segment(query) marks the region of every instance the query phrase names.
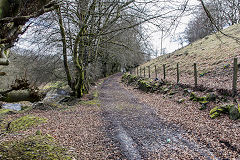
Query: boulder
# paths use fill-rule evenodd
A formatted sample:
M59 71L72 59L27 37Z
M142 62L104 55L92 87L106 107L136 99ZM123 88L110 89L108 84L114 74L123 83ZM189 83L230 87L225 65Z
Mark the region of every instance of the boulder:
M13 102L26 101L30 101L31 99L30 92L27 90L15 90L17 91L12 91L3 96L2 100L6 102Z
M215 101L217 98L216 94L212 93L210 93L206 96L206 100L209 101Z
M210 110L210 117L213 119L221 115L222 113L227 114L228 114L230 109L233 105L224 105L222 106L217 106Z
M178 92L171 90L169 93L170 96L176 94Z
M202 110L205 110L207 108L207 104L210 102L207 101L201 101L199 102L201 105L202 106L198 109Z
M231 106L229 110L229 115L230 119L234 120L238 120L236 119L240 118L240 114L238 108L235 106Z
M240 114L238 109L235 105L231 104L230 105L228 104L226 105L218 106L213 108L210 112L210 116L211 118L215 118L219 116L223 113L224 114L228 114L230 118L230 119L235 120L239 118L240 118Z
M37 109L44 110L55 108L59 108L61 105L61 103L67 101L67 99L70 99L70 93L65 90L61 89L53 89L48 92L47 93L45 97L42 101L38 102L33 105L33 108Z
M201 104L201 108L200 106L199 110L204 110L208 107L207 106L206 104Z
M22 90L13 90L4 94L1 96L0 97L0 101L8 102L12 103L10 102L13 102L27 101L34 102L39 101L41 98L41 94L39 94L37 90L28 89L24 89Z
M145 92L149 92L150 91L152 87L151 86L151 81L143 80L138 80L138 88L143 91Z
M59 102L67 97L70 97L70 93L62 89L54 89L50 91L46 94L46 95L44 99L41 101L44 103L46 103Z
M176 102L181 103L182 103L186 100L184 99L180 99Z

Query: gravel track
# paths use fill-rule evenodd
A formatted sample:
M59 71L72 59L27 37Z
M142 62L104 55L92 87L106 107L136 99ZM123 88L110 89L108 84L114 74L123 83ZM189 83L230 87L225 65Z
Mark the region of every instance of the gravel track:
M123 158L132 160L143 159L217 159L214 155L213 150L194 140L188 132L182 129L177 125L169 122L160 117L153 108L144 103L140 103L137 97L120 84L120 78L121 74L117 74L106 79L101 87L99 98L101 102L102 114L105 124L106 131L109 137L120 144L120 148L124 156Z

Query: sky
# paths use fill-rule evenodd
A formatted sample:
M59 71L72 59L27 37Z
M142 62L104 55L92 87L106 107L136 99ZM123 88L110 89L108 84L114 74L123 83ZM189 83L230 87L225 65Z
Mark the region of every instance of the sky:
M175 30L170 34L169 34L163 38L163 48L165 49L165 53L170 53L182 47L182 46L179 41L176 41L180 33L183 33L191 17L191 16L188 15L187 17L186 15L182 17L179 24ZM157 55L159 56L161 52L161 39L162 33L161 29L160 29L153 25L149 23L144 24L145 27L148 31L147 35L149 36L149 42L155 52L157 50L159 54ZM24 46L28 46L28 49L33 49L37 46L30 45L26 45L29 43L26 41L25 40L25 44L21 43L19 44L18 42L16 45L17 47ZM191 5L195 5L199 3L198 0L189 0L188 4ZM162 8L162 4L166 2L156 0L155 3L159 3L159 7L160 5ZM21 37L25 39L28 34L25 34ZM179 1L181 3L187 1L185 0L176 0ZM158 11L158 8L153 9L154 7L150 9ZM168 1L165 3L169 3L172 1ZM185 46L188 43L184 43ZM163 24L159 23L161 24L159 25L165 25ZM176 1L174 0L171 2ZM143 0L138 0L141 1Z
M172 34L169 34L163 38L163 48L165 48L165 53L169 53L173 52L178 49L182 47L181 43L178 41L176 41L178 37L178 36L182 35L188 23L191 18L191 15L186 15L182 17L179 24L176 28ZM147 26L152 28L151 32L150 30L149 33L150 41L152 46L155 51L158 50L159 54L158 56L160 55L161 51L161 39L162 31L154 26L150 24L144 24ZM196 0L189 0L189 5L196 5L200 3ZM183 46L187 45L186 41L183 45Z

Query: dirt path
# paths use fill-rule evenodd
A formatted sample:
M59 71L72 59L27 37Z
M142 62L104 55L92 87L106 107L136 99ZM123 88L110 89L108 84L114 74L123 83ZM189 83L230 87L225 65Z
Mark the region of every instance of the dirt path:
M120 74L109 77L109 78L105 80L100 90L100 96L101 106L103 110L103 118L107 125L105 127L111 138L120 144L120 147L126 159L134 160L141 159L215 159L214 150L210 149L194 140L188 132L182 129L175 124L170 123L157 115L154 109L146 104L140 103L136 96L124 88L120 83Z

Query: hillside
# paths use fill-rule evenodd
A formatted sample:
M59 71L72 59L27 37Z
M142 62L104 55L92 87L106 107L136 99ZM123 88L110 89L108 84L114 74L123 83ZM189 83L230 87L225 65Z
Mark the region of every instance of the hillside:
M142 67L151 66L151 76L154 77L154 66L157 66L158 77L161 78L163 77L163 64L166 64L167 80L171 81L176 82L176 64L179 63L180 75L180 83L184 83L193 85L194 81L193 76L193 63L197 63L197 66L199 77L198 83L209 87L226 88L230 89L232 85L232 69L233 57L240 57L240 45L233 39L227 37L219 33L210 35L174 52L170 54L163 55L144 64L140 66ZM225 33L240 38L240 25L234 25L222 31ZM237 85L239 86L240 82L239 80Z

